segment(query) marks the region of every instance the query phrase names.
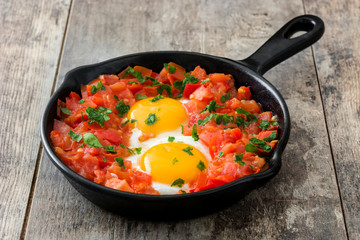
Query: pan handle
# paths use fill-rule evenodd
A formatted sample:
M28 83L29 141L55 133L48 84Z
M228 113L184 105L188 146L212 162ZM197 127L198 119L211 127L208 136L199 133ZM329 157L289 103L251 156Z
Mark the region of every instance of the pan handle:
M308 47L320 39L323 34L325 29L324 22L319 17L311 15L302 15L291 20L286 24L277 32L254 53L246 59L239 61L253 70L262 75L270 69L285 60ZM291 38L296 32L304 31L307 32L297 37Z

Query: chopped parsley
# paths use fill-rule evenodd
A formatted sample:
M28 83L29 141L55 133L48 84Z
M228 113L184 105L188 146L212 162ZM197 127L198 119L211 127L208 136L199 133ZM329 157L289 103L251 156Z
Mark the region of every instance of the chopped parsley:
M250 144L245 145L245 151L254 153L258 151L257 149L253 144L249 143Z
M110 117L106 114L112 112L112 110L104 107L102 107L101 106L96 109L92 108L93 107L88 107L86 110L87 115L89 119L91 119L88 124L92 124L94 122L98 123L101 127L104 127L104 122L110 120Z
M240 108L236 109L236 111L237 113L245 115L248 121L251 122L257 122L258 120L256 116L252 114L247 111Z
M204 79L201 83L202 84L206 83L207 82L211 81L211 79L209 78Z
M164 90L168 93L169 97L172 97L172 87L170 85L164 84L157 88L157 92L161 95Z
M184 149L182 149L182 150L190 155L192 155L194 154L190 151L194 149L193 148L189 146Z
M71 112L68 108L64 108L60 107L60 110L65 114L70 115L71 113Z
M180 124L181 128L181 133L183 134L184 127L183 124Z
M197 123L202 126L209 122L212 118L215 120L216 124L222 124L227 125L229 123L234 121L234 117L232 116L230 116L225 113L226 114L212 114L208 115L205 119L199 119Z
M175 180L171 185L171 187L175 186L182 187L184 184L185 183L183 179L179 178Z
M224 152L222 151L219 152L217 157L219 158L223 156Z
M128 81L128 83L133 84L140 84L138 82L134 81Z
M170 74L174 74L176 71L176 67L172 65L165 63L164 62L164 67Z
M81 104L85 102L86 101L82 99L77 102L80 104Z
M148 117L145 121L145 124L148 125L152 125L157 121L160 119L154 114L156 113L150 113Z
M105 151L112 153L117 153L117 151L115 151L115 146L111 145L109 146L105 146L104 149L105 147Z
M239 164L242 165L246 165L244 161L242 160L243 158L243 153L239 154L236 154L235 152L235 160L234 161Z
M200 160L197 166L197 168L201 171L203 171L206 167L203 161Z
M130 121L129 119L127 120L120 125L123 127Z
M84 143L89 145L89 147L93 147L98 148L103 147L96 136L97 135L95 135L91 133L86 133L83 135L84 141Z
M240 126L244 126L245 122L244 118L240 116L237 116L235 122L235 124L239 127Z
M149 98L145 95L139 94L136 94L135 99L144 99Z
M181 189L180 191L182 194L186 194L187 192Z
M123 148L127 149L127 151L131 154L135 154L135 152L131 149L123 144L118 145Z
M97 94L95 93L99 90L105 90L105 85L104 87L102 81L99 81L96 86L94 85L92 86L90 90L92 94Z
M194 141L198 141L199 139L199 135L197 133L197 126L195 123L192 128L192 139L193 137Z
M161 99L165 99L164 98L163 96L159 94L160 95L158 95L149 101L151 102L155 102Z
M136 148L135 149L136 154L139 154L137 155L141 154L142 148L140 147Z
M107 162L106 158L102 158L102 160L105 164Z
M125 170L125 166L124 161L122 157L116 157L114 160L118 163L119 167L123 169L124 170Z
M227 105L218 105L215 100L212 100L204 109L199 112L200 113L207 111L211 112L209 113L213 112L216 112L216 108L223 108Z
M117 109L119 113L117 114L121 117L124 117L125 114L128 113L129 109L130 111L130 106L125 104L123 100L122 100L116 105L116 109Z
M263 141L268 142L276 139L277 137L277 133L276 132L272 132L269 136L263 139Z
M134 123L138 120L134 119L131 119L130 122L132 123Z
M223 95L220 100L221 100L222 103L224 103L228 100L230 99L230 93L226 93L228 94Z
M178 162L180 161L175 157L172 161L172 165L173 165Z
M201 80L190 74L185 74L185 76L184 80L180 81L174 81L173 84L176 89L180 90L180 92L178 96L175 97L181 97L186 85L189 84L194 84L199 82Z
M269 123L271 123L267 120L263 120L265 121L260 122L258 127L263 130L267 130L269 126Z
M168 142L173 142L175 139L175 137L171 136L168 137Z
M253 138L249 139L250 143L245 146L245 150L248 152L257 152L257 148L261 149L266 152L270 152L272 149L272 147L265 142L259 139L255 138Z
M120 101L118 97L119 96L113 95L116 100L119 101Z
M273 121L272 120L271 125L275 126L279 124L278 123L277 121Z
M74 141L79 142L80 142L80 141L82 138L81 134L77 134L71 130L68 132L69 135Z

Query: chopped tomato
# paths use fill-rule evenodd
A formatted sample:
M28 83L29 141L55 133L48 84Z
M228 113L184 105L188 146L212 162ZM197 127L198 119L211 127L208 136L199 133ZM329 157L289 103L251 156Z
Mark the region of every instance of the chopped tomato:
M183 95L184 97L189 98L192 93L197 89L202 86L200 85L202 84L187 84L185 87Z

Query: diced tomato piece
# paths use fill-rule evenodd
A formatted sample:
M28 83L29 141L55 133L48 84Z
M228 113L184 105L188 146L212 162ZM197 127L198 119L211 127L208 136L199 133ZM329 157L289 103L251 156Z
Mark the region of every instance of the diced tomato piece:
M192 93L197 89L203 85L200 84L187 84L185 87L183 94L184 97L189 98Z
M123 139L122 134L124 133L117 131L119 130L109 129L105 129L100 131L95 131L95 135L99 136L107 140L113 144L118 145L122 143Z
M206 71L202 68L199 66L198 66L191 72L191 76L192 75L201 80L205 79L207 76Z
M122 180L115 178L111 178L106 181L105 186L111 188L127 192L131 192L133 193L134 191L129 185L126 180Z
M176 68L176 69L175 73L169 73L171 77L175 79L176 80L182 80L186 77L184 75L186 71L185 70L183 67L173 62L169 62L169 65L175 66Z
M140 72L144 78L146 76L151 76L152 72L152 70L141 66L136 66L133 68L135 70L133 71Z
M251 93L249 87L241 86L238 90L238 98L241 100L250 100L251 98Z

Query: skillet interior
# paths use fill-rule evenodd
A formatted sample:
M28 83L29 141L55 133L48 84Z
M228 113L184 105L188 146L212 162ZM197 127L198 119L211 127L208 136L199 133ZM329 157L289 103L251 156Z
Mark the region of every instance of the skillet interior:
M241 198L249 191L269 180L279 171L281 163L281 154L287 142L290 129L290 121L288 111L285 103L278 91L265 79L247 67L235 61L223 58L198 53L166 51L164 52L154 52L140 53L117 58L100 63L77 68L67 73L63 83L51 98L43 116L41 134L45 149L53 163L59 168L74 187L83 195L95 204L114 212L135 217L155 219L191 217L215 211ZM230 74L234 77L237 87L241 85L250 86L253 95L253 99L260 103L265 111L271 111L276 114L281 125L279 132L279 143L270 160L270 168L262 173L245 177L223 186L201 192L188 194L155 196L129 193L108 188L97 184L82 177L71 170L58 158L52 149L49 136L53 126L53 121L56 116L56 105L57 99L63 100L69 95L70 91L80 92L80 85L88 83L100 74L117 74L128 66L141 65L159 72L164 63L171 61L185 67L189 71L199 65L205 69L207 73L216 72Z

